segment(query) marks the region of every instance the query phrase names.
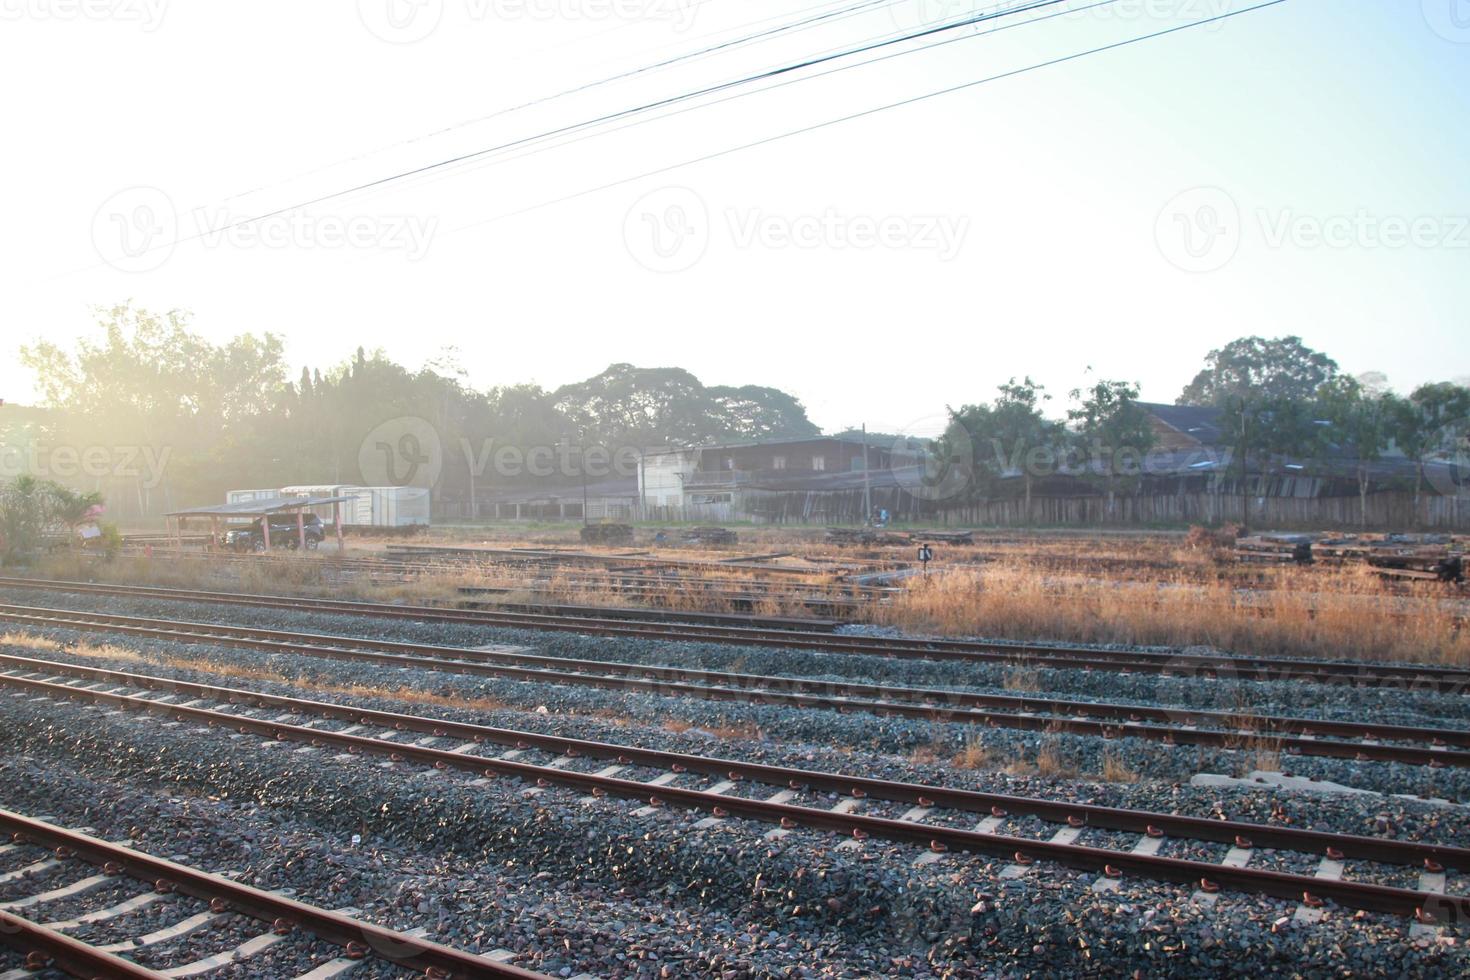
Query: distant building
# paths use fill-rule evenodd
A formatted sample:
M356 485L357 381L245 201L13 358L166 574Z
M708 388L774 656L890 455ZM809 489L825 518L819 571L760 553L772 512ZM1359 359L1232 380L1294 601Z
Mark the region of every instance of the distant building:
M864 469L864 446L860 440L834 437L815 437L669 449L645 453L640 463L639 496L648 513L699 520L729 520L756 515L760 510L751 498L763 493L817 489L860 480ZM867 468L874 481L889 469L892 453L888 448L867 446Z

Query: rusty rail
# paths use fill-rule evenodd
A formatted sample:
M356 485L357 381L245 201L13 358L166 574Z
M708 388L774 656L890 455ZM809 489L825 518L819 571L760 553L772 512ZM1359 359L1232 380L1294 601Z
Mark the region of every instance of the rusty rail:
M926 846L934 850L959 850L1028 862L1045 859L1070 867L1113 875L1133 873L1148 879L1185 883L1203 883L1295 901L1329 899L1345 906L1397 915L1412 915L1423 921L1466 921L1470 914L1470 898L1362 883L1215 864L932 825L667 786L653 787L643 782L391 741L236 715L209 709L162 703L130 695L83 691L64 685L0 675L0 682L69 699L82 699L146 713L201 722L208 726L321 747L328 746L446 769L523 779L544 787L561 786L601 796L640 800L655 806L675 806L778 824L784 829L813 828L861 838L872 837ZM0 828L4 827L5 812L0 810Z
M541 656L528 653L473 650L386 641L55 610L8 611L19 607L0 606L0 622L139 636L196 644L231 646L443 672L707 699L847 711L1033 731L1058 732L1107 738L1134 737L1174 744L1238 749L1263 742L1290 754L1470 769L1470 733L1460 730L1235 715L1227 713L973 694L935 689L899 688ZM1405 739L1418 743L1409 745L1319 738L1317 732L1354 736L1360 739ZM1201 730L1194 725L1200 720L1237 727ZM988 710L993 704L1011 707L1011 711ZM1085 719L1064 712L1093 715ZM1043 707L1052 714L1034 713Z

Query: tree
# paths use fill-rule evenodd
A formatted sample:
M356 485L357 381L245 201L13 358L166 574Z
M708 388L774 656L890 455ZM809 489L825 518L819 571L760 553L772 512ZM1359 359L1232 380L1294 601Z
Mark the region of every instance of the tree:
M1253 457L1258 461L1269 455L1291 456L1309 454L1315 449L1316 429L1312 402L1285 396L1263 396L1231 395L1225 399L1218 424L1227 444L1232 447L1232 467L1237 472L1241 506L1242 531L1248 530L1250 522L1249 506L1251 465Z
M34 552L43 545L47 537L71 530L94 515L102 502L101 494L75 492L57 483L24 474L0 487L0 554L9 562Z
M1113 511L1117 483L1121 477L1140 474L1144 457L1154 445L1154 434L1147 412L1137 404L1139 389L1135 383L1100 380L1090 388L1073 390L1070 397L1080 405L1067 413L1074 427L1075 443L1090 475L1102 477L1108 490L1108 510Z
M1416 463L1415 500L1415 514L1421 516L1422 492L1427 462L1437 455L1454 448L1455 440L1460 437L1470 416L1470 388L1449 382L1425 384L1414 390L1408 399L1394 399L1389 431L1395 443L1403 454Z
M1319 409L1330 425L1321 432L1324 446L1353 458L1360 498L1361 524L1368 524L1367 501L1372 465L1380 459L1390 440L1393 420L1399 413L1393 395L1367 395L1355 379L1340 376L1323 387L1319 400Z
M1306 347L1297 336L1268 339L1253 336L1238 339L1208 354L1204 368L1183 391L1176 402L1182 405L1205 405L1224 406L1231 396L1258 402L1264 399L1292 398L1305 400L1314 397L1318 389L1338 375L1338 365L1329 356Z
M799 400L779 390L757 386L707 388L690 372L677 368L639 368L629 364L614 364L593 378L557 389L551 400L575 430L613 445L648 447L658 445L689 445L709 442L816 436L821 431L808 420Z
M1039 404L1050 399L1043 387L1028 377L1019 383L1014 378L998 387L998 397L989 405L967 405L950 412L952 426L959 426L970 437L975 462L976 489L985 490L1001 478L1019 473L1023 481L1026 516L1030 520L1032 509L1032 492L1035 477L1053 469L1063 434L1061 423L1047 420L1039 409Z

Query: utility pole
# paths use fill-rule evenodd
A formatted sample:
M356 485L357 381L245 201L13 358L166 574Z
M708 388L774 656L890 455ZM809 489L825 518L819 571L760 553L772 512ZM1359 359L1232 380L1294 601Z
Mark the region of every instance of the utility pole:
M585 527L590 525L588 510L588 487L587 483L585 431L583 431L580 439L581 451L580 469L582 486L583 520Z
M862 423L863 473L864 511L864 524L870 523L872 519L872 512L868 446L866 428L866 422Z

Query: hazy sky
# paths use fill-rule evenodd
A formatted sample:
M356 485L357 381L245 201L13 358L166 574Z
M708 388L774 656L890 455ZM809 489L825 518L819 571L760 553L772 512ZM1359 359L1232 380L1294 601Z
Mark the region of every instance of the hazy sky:
M91 307L128 300L153 309L187 308L208 337L269 330L285 336L292 365L332 366L361 344L416 367L453 344L477 387L531 380L551 388L619 362L688 368L708 383L776 385L799 395L819 425L933 431L945 405L988 398L1008 376L1032 374L1059 397L1095 373L1142 382L1145 398L1171 401L1210 349L1243 334L1298 333L1352 371L1383 370L1397 388L1470 372L1470 0L1293 0L1213 25L1123 47L642 178L638 175L864 110L1250 6L1259 0L1072 0L929 39L957 42L813 79L811 69L642 116L467 161L237 228L230 224L378 179L936 22L1033 0L357 0L231 4L160 0L0 0L4 233L0 238L1 398L23 402L33 395L13 352L38 336L66 342L92 329ZM808 27L553 99L566 90L806 17L863 7Z

